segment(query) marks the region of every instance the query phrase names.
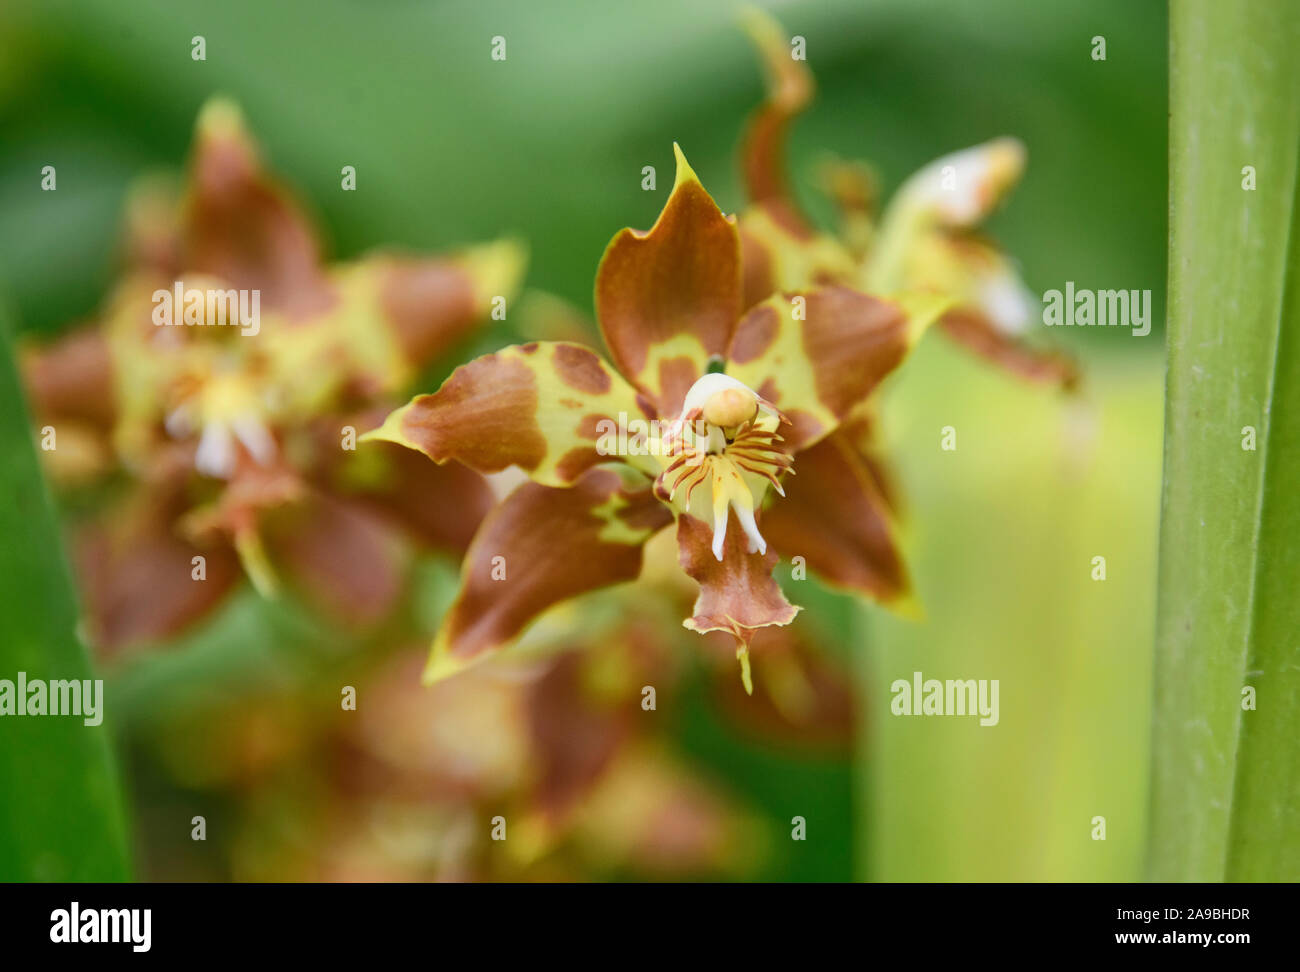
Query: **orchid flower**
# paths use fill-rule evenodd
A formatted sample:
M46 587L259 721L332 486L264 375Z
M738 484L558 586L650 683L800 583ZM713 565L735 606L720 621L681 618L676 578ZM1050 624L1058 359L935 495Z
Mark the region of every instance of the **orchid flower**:
M1025 344L1022 337L1041 305L1022 281L1012 260L992 241L979 234L979 226L1018 181L1025 167L1026 149L1016 138L998 138L936 159L903 182L877 223L874 212L876 190L869 168L839 164L830 170L832 196L840 206L844 228L843 239L819 233L799 210L784 173L785 138L792 122L810 103L816 86L805 61L793 59L779 25L768 14L750 9L744 21L764 63L767 97L748 123L741 150L742 174L751 203L739 217L746 264L746 307L776 292L833 280L874 293L901 291L938 293L953 300L939 324L948 337L982 357L1022 377L1071 388L1078 378L1074 363L1060 353Z
M873 556L881 538L838 540L844 529L816 506L819 493L872 488L850 464L847 485L832 459L800 464L903 359L926 326L947 308L946 300L927 295L878 298L836 283L770 297L742 315L742 243L734 219L722 214L676 145L677 172L670 198L650 231L623 230L609 243L597 271L594 306L611 361L585 346L564 342L538 342L504 348L458 368L436 393L417 397L363 438L406 446L442 463L455 460L487 475L516 467L529 477L486 517L465 558L461 589L435 640L425 680L434 681L508 644L543 610L576 595L638 577L644 543L675 520L679 564L700 587L687 627L698 632L727 631L733 638L748 686L748 645L757 629L788 624L798 613L770 574L779 556L804 556L811 568L825 562L833 575L855 578L887 601L905 596L906 578L898 559L881 564ZM638 433L624 450L611 448L610 429L628 429L634 421L661 431L640 449ZM814 480L782 522L789 476ZM836 481L818 483L824 470ZM837 563L857 557L854 568Z
M427 690L418 683L422 654L407 647L355 656L348 669L363 700L353 718L339 719L331 691L339 676L330 666L269 684L243 679L244 689L181 707L149 728L140 740L189 791L221 790L235 812L226 849L233 878L244 880L469 880L574 879L608 870L657 876L737 878L755 869L767 829L752 809L714 783L707 769L674 748L662 720L645 718L640 703L644 684L656 685L667 708L685 656L644 633L660 623L660 604L642 602L595 619L584 609L585 626L542 655L503 657ZM484 824L500 813L509 821L509 840L492 840ZM303 824L287 835L282 825L286 805Z
M871 169L860 163L838 163L824 168L832 197L841 212L841 235L821 233L799 209L785 173L785 140L794 121L812 100L816 85L805 61L793 59L780 24L762 11L749 10L743 20L760 55L766 80L766 97L747 123L740 148L741 171L750 202L738 216L744 267L744 308L759 306L774 294L834 283L872 293L927 293L946 302L938 326L953 341L1019 377L1072 389L1078 379L1075 365L1065 354L1027 344L1022 337L1037 306L1010 258L977 230L1019 179L1025 164L1025 148L1015 139L1001 138L939 158L905 181L878 220L874 211L879 193ZM764 533L787 546L798 541L824 582L898 604L895 580L904 576L895 538L900 499L876 438L878 395L864 397L834 431L799 456L800 475L787 483L788 501L768 510ZM823 521L838 524L835 531L821 529Z
M345 437L372 425L393 406L393 396L486 317L494 295L513 296L524 259L519 245L506 240L440 258L378 253L341 265L322 261L317 231L286 189L268 174L235 106L215 99L200 114L187 179L179 195L145 183L130 199L127 219L129 270L106 302L100 322L44 347L27 348L23 362L29 397L40 422L56 427L61 447L45 454L57 467L67 458L84 457L79 469L127 486L125 498L80 531L76 560L95 642L108 649L171 635L210 613L244 574L268 596L287 580L334 617L366 625L382 618L400 595L404 552L412 539L461 554L492 495L482 478L464 469L437 469L396 447L359 454ZM258 294L260 319L245 328L211 326L206 305L171 308L175 327L158 318L159 294Z

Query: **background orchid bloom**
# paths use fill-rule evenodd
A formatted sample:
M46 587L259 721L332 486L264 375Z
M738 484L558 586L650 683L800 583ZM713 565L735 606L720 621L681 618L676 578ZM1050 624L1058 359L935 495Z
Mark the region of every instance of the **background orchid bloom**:
M733 635L748 685L747 646L756 629L790 623L796 613L770 574L779 555L806 557L809 566L848 576L841 557L875 555L874 538L832 541L845 527L815 501L820 490L839 491L841 483L817 484L827 462L800 469L801 456L828 437L898 364L944 303L927 296L890 301L835 284L772 298L741 315L743 267L736 221L720 212L678 149L673 191L652 230L624 229L608 245L597 274L594 305L613 366L587 347L557 341L508 347L458 368L435 394L417 397L366 438L408 446L441 463L454 459L486 474L517 466L531 478L488 514L466 556L461 589L435 641L426 678L433 680L509 643L542 610L573 596L638 576L644 542L675 519L680 565L701 587L687 627L702 632L721 630ZM633 419L668 429L659 446L610 455L609 430L627 428ZM793 498L776 496L765 512L769 489L778 494L792 461L798 481L811 480L786 522L771 530L769 517ZM907 588L900 561L860 567L880 593L899 598Z
M911 177L895 195L881 221L875 214L877 191L870 169L858 163L830 167L827 180L842 217L840 237L818 230L799 208L785 173L786 140L793 121L811 102L816 86L805 61L793 59L781 26L765 12L750 8L743 21L762 59L768 95L746 124L740 148L740 167L749 202L738 218L744 265L744 306L780 305L780 293L815 286L845 285L876 293L930 294L946 302L939 324L955 342L1021 377L1073 387L1077 376L1073 363L1062 354L1029 346L1019 338L1037 306L1008 257L975 230L1018 179L1024 166L1024 148L1015 139L1000 139L938 159ZM901 503L875 437L877 402L871 396L860 399L837 429L800 455L798 476L785 484L792 502L772 505L765 516L765 531L787 549L801 545L809 562L829 584L897 604L908 588L893 524ZM822 522L836 522L837 530L821 529Z
M421 652L409 642L362 653L349 661L322 661L257 687L238 679L231 694L211 693L187 706L171 706L141 734L140 746L172 772L192 798L220 795L230 823L209 836L229 857L206 861L205 879L355 881L574 879L585 873L639 873L661 877L743 878L761 866L773 834L736 793L715 784L690 755L678 751L666 730L677 708L684 655L657 633L663 631L661 604L646 602L585 607L571 622L529 634L536 655L498 658L430 689L420 685ZM340 719L334 695L343 665L363 701L352 718ZM158 864L169 877L195 879L168 854ZM653 717L642 708L642 689L649 682L660 690ZM493 840L491 822L499 814L508 822L508 840Z
M812 100L816 85L805 61L792 59L781 27L768 15L753 8L746 12L745 23L761 57L767 82L767 97L748 122L741 149L741 168L750 204L739 218L746 259L746 306L780 290L796 289L832 279L878 293L901 291L939 293L954 301L939 323L948 337L991 362L1025 378L1072 387L1078 378L1074 363L1063 354L1026 344L1021 338L1042 305L1022 281L1012 260L977 229L1019 180L1025 165L1025 147L1014 138L1000 138L936 159L907 179L878 220L875 213L876 189L869 168L839 165L830 172L833 199L839 204L845 231L840 239L818 231L801 212L788 185L784 161L785 143L791 123Z
M438 469L397 448L354 452L354 438L385 414L395 393L476 327L495 296L515 293L524 258L519 245L505 241L434 259L381 252L342 265L322 262L316 229L288 192L268 174L235 106L218 98L200 113L186 183L179 195L147 182L132 196L127 215L128 270L106 303L100 320L44 347L27 347L22 367L35 416L75 448L46 452L56 475L71 456L76 483L99 480L98 512L78 530L77 563L93 640L106 650L165 637L207 615L245 574L266 594L285 579L322 609L343 620L370 625L385 616L401 592L406 548L412 540L460 554L492 499L483 479L463 468ZM202 318L186 326L158 325L156 293L258 293L261 319L245 331Z

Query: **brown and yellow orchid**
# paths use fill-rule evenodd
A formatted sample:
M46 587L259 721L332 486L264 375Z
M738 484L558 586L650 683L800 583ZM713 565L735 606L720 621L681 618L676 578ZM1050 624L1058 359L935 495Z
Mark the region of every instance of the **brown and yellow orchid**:
M794 59L780 26L766 14L751 9L744 20L760 54L767 83L767 96L746 125L740 152L742 179L751 202L738 217L744 265L744 305L747 309L771 298L772 293L834 283L871 293L906 292L932 294L948 302L938 326L952 341L1019 377L1072 390L1078 381L1074 363L1063 353L1030 345L1023 338L1036 304L1009 257L977 230L1019 178L1025 163L1024 147L1014 138L1001 138L938 159L905 181L879 219L876 214L877 185L870 168L861 163L835 161L823 166L825 183L842 216L839 237L818 231L798 207L786 176L785 141L793 122L812 100L816 85L805 61ZM890 600L903 573L892 522L901 500L880 450L876 433L878 405L875 394L860 400L839 428L799 456L800 476L787 484L788 501L769 509L764 531L786 547L797 541L822 578L833 585Z
M950 338L1023 377L1072 386L1077 378L1072 361L1021 341L1033 303L1011 260L975 230L1017 180L1025 162L1021 144L1003 138L936 160L907 181L877 222L874 183L863 166L838 166L831 172L846 226L842 240L820 232L801 214L787 185L783 158L786 133L813 96L814 82L804 62L792 58L776 21L755 11L746 20L767 68L768 96L748 124L740 157L750 204L736 219L722 216L680 154L672 196L650 232L621 232L608 247L596 279L596 311L613 367L582 346L560 342L508 348L463 367L434 395L418 397L370 436L492 473L516 465L532 477L486 520L466 560L462 590L435 643L426 678L435 680L513 639L539 613L562 599L639 574L639 547L675 518L679 563L700 587L688 628L734 635L748 688L748 646L756 630L788 624L796 613L770 576L777 554L801 557L826 583L906 606L910 588L892 523L898 498L875 445L875 390L927 324L937 318ZM497 586L522 559L529 576ZM618 426L620 449L608 449L601 432Z
M1022 340L1038 304L1023 282L1012 260L977 229L1022 176L1026 152L1019 140L1005 137L946 155L928 164L905 181L877 220L875 212L877 190L870 169L860 163L833 162L824 168L827 187L841 214L842 230L840 238L818 232L800 211L789 188L784 161L785 141L792 122L811 102L816 86L806 61L793 58L780 26L768 14L750 9L743 20L762 58L768 95L748 123L741 147L741 169L750 204L739 218L746 266L746 307L780 289L790 290L832 280L876 294L899 291L940 293L953 301L939 323L945 334L963 347L1023 378L1072 388L1079 378L1073 362L1060 352L1033 347Z
M495 296L513 296L522 269L522 248L508 240L432 259L381 252L341 265L323 262L314 227L286 189L268 174L235 106L216 99L200 113L186 186L179 195L145 183L130 199L127 218L129 268L97 322L45 347L26 348L24 372L34 413L58 432L59 449L45 453L56 475L71 465L79 483L91 476L109 487L107 508L79 531L76 559L95 643L107 649L168 636L209 613L244 573L266 594L286 580L331 614L359 623L376 623L394 605L401 590L401 568L410 539L461 554L493 498L483 478L465 469L439 469L396 447L357 453L352 440L391 409L394 395L484 319ZM222 327L237 295L257 294L258 317L240 328ZM178 295L171 314L159 314L159 295Z
M679 563L700 588L687 628L732 634L748 687L748 643L759 628L790 623L799 609L788 602L771 574L779 554L806 557L808 565L890 600L907 594L900 560L882 564L875 556L880 540L825 518L815 481L781 518L791 498L787 476L815 479L834 457L801 468L802 456L813 453L900 362L926 326L948 307L946 299L927 294L877 298L837 283L769 297L742 314L742 249L736 221L719 210L678 148L677 172L670 198L650 231L623 230L610 241L597 272L594 306L613 365L585 346L559 341L508 347L456 369L436 393L417 397L363 438L417 449L440 464L455 460L485 474L517 467L530 477L487 516L466 555L461 589L435 641L426 679L435 680L509 643L542 611L571 597L638 576L644 543L675 520ZM867 474L844 456L864 496L874 489ZM856 568L839 563L858 556Z

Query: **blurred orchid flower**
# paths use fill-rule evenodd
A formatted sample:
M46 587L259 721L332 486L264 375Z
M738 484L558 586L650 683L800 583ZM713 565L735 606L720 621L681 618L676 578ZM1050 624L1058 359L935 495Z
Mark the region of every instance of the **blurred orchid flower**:
M462 468L437 469L396 447L356 453L353 441L390 409L393 396L485 319L494 298L514 295L525 258L520 244L505 240L439 258L376 253L348 263L323 263L315 228L287 191L269 175L236 107L220 98L206 105L199 116L187 179L179 195L154 182L141 185L128 201L126 249L130 266L96 322L44 347L27 348L22 364L37 419L85 448L47 452L56 480L65 456L82 456L76 473L118 473L127 495L80 533L77 560L94 640L107 649L168 636L211 612L244 572L267 595L286 579L332 616L367 625L385 616L400 594L404 551L412 538L460 554L492 499L482 478ZM237 296L251 295L259 319L224 328Z
M840 211L843 231L840 239L816 231L796 205L785 174L785 140L791 123L810 103L816 86L805 61L793 59L780 26L767 14L751 8L743 20L759 52L767 80L767 97L748 123L741 150L742 173L750 203L739 219L745 251L747 307L778 290L798 289L814 283L836 281L875 293L918 291L945 295L954 301L939 323L951 339L982 357L1025 378L1071 388L1079 378L1073 362L1061 353L1030 346L1020 339L1042 305L1023 283L1012 260L977 229L1019 180L1025 166L1025 147L1015 138L1000 138L935 159L904 182L877 223L874 212L878 193L870 169L859 163L832 163L824 169L825 183Z
M180 711L156 731L156 743L176 775L190 787L226 789L239 810L229 865L237 880L477 880L572 879L594 873L634 873L665 877L744 877L760 864L767 831L752 810L665 744L662 719L647 718L639 703L645 682L660 687L667 707L681 657L647 636L660 605L644 605L562 633L543 656L502 658L427 689L419 685L420 653L403 648L377 661L368 655L358 689L367 702L353 719L339 720L324 686L336 680L323 673L269 699L253 694ZM508 840L492 840L490 824L498 814L509 825Z

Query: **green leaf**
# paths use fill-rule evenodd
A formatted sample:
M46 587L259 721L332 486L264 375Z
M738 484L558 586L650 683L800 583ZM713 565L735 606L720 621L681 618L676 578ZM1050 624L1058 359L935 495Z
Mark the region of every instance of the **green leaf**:
M1171 238L1165 464L1161 537L1149 871L1152 878L1165 881L1294 880L1300 876L1300 542L1300 252L1296 248L1300 62L1300 4L1184 0L1171 8ZM1253 168L1256 189L1243 188L1247 165ZM1257 695L1253 710L1244 704L1247 686ZM1247 426L1254 429L1255 449L1247 449Z
M99 726L87 726L79 716L0 715L0 881L118 881L130 878L123 806L108 733L112 702L100 702L110 713ZM0 492L0 660L0 678L15 682L22 671L28 680L91 679L90 660L75 634L77 611L54 511L38 464L29 421L14 365L7 320L0 319Z

